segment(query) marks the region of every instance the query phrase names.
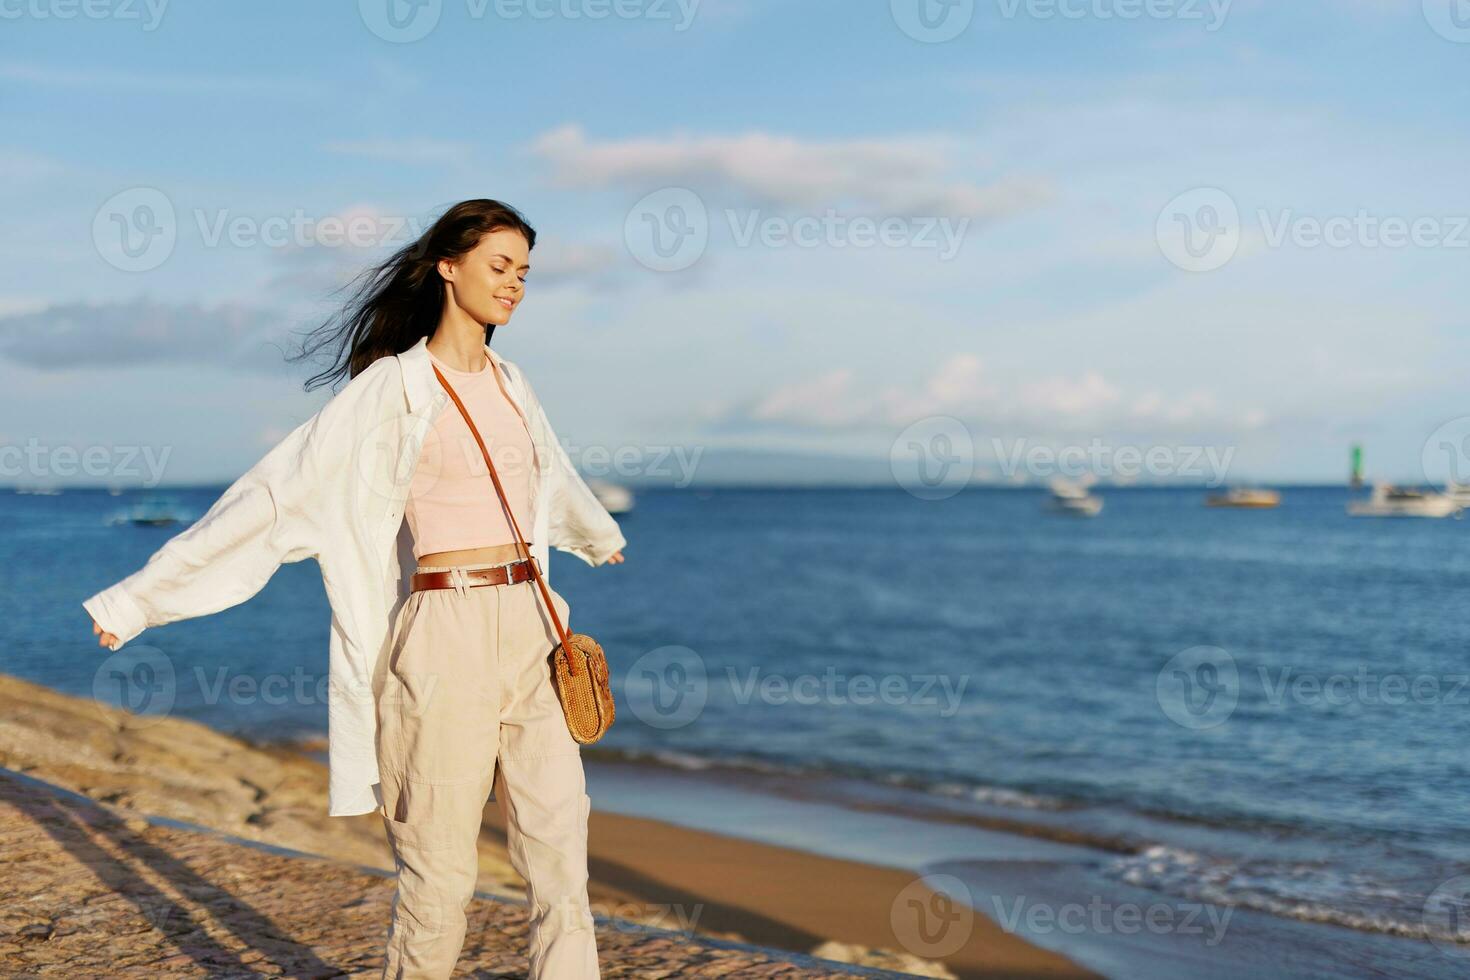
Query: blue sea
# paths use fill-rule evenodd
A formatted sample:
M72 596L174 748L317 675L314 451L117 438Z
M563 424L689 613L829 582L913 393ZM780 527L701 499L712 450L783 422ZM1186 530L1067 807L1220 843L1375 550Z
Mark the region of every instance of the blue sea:
M1046 882L1059 894L1116 893L1239 911L1246 934L1291 934L1336 951L1325 972L1268 956L1257 975L1469 975L1470 867L1470 556L1470 521L1349 518L1347 489L1286 487L1278 510L1213 510L1199 489L1103 489L1104 512L1091 520L1047 512L1039 489L971 489L942 500L920 500L901 490L781 489L641 490L623 524L627 563L594 569L554 552L555 585L572 605L572 628L595 635L608 652L619 699L617 723L584 758L685 773L937 828L965 827L1083 849L1089 858ZM80 600L136 569L178 529L113 522L150 491L67 490L51 496L0 491L5 671L73 693L126 699L129 650L143 647L174 674L150 705L258 740L324 733L328 607L314 562L283 566L259 595L233 610L148 631L112 656L97 646ZM1005 874L946 851L949 866L983 893L1017 889ZM204 512L223 487L167 490L188 522Z

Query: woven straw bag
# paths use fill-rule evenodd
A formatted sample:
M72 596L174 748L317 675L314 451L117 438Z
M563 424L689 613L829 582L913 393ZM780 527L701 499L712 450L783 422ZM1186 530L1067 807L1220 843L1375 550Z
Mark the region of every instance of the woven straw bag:
M538 562L532 557L509 505L488 451L467 409L436 365L433 371L460 411L481 450L494 485L517 538L521 553L530 559L535 580L560 640L548 656L552 681L574 741L584 744L595 742L604 735L614 720L615 710L606 658L602 647L589 635L570 632L561 622L541 574Z

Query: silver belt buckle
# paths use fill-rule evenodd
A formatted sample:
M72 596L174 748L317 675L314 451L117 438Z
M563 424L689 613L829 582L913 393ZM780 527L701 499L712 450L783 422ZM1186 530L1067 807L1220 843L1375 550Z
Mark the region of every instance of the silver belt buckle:
M505 573L505 585L509 586L514 584L512 573L512 568L519 563L520 559L516 559L496 567L503 568Z

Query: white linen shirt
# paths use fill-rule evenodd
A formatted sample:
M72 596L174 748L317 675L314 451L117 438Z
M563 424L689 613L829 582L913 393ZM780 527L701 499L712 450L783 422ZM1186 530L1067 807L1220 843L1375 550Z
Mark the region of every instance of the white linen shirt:
M402 516L423 441L450 398L433 374L425 337L405 352L377 359L233 483L198 521L163 544L139 570L81 603L102 629L117 636L114 651L145 629L230 608L257 594L282 563L317 559L331 610L328 723L329 817L368 813L379 806L373 679L387 659L392 622L407 597L415 565L411 530ZM549 587L549 547L556 547L596 567L627 545L620 528L573 467L523 372L486 345L508 395L528 425L533 447L531 550Z

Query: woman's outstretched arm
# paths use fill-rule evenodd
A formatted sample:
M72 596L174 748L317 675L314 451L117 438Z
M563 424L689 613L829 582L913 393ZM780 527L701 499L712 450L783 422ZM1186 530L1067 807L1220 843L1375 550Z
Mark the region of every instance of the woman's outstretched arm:
M115 650L147 628L221 611L258 594L281 564L320 556L332 508L352 507L356 501L350 478L364 415L372 415L361 402L375 392L384 372L397 370L394 358L384 358L364 370L312 417L296 428L226 490L201 518L161 546L142 568L81 603L93 619L93 629L101 644Z

